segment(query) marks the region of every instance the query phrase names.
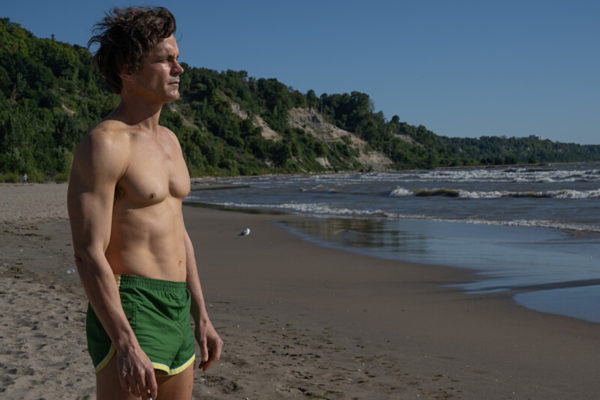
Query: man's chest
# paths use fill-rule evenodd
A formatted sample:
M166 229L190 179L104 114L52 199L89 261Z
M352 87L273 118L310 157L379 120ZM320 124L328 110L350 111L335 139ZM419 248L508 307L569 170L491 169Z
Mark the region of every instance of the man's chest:
M169 196L182 199L190 192L190 179L187 167L180 151L176 145L167 141L159 142L146 140L133 143L130 153L130 158L127 169L118 186L121 193L129 202L144 205L149 205L160 202Z

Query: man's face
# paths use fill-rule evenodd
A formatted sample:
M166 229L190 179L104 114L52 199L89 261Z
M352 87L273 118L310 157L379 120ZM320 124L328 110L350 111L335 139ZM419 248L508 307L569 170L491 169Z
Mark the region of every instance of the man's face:
M146 97L152 102L165 103L179 99L179 76L183 73L183 69L178 62L179 52L177 43L173 35L172 35L162 40L150 51L146 55L139 70L129 76L132 89L136 91L138 95Z

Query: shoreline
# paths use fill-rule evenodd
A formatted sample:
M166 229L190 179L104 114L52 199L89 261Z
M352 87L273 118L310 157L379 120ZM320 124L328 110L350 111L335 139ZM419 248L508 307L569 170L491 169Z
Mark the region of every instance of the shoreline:
M378 259L323 247L307 242L278 225L278 221L304 217L289 215L250 214L184 206L184 218L196 250L200 276L212 320L226 343L222 360L205 374L196 373L193 399L245 398L254 399L311 398L344 399L535 399L594 398L600 387L597 377L600 365L596 355L600 332L598 324L528 310L516 304L507 293L468 294L446 285L465 282L474 276L464 269ZM0 330L5 350L0 356L1 388L7 399L45 398L49 399L93 397L93 369L86 352L83 327L86 302L76 274L67 272L73 267L68 220L59 217L61 205L53 212L49 192L61 195L56 187L38 186L27 192L37 206L20 222L1 214L0 253L1 290L9 306L3 315ZM29 203L18 194L3 196L14 188L0 187L2 199L18 199L11 207L22 208ZM246 227L252 229L249 236L238 236Z
M517 304L530 310L575 318L594 323L600 323L600 318L594 307L598 292L587 293L587 298L580 297L584 291L600 285L600 280L580 274L573 275L550 273L543 275L538 267L552 264L558 254L541 252L526 252L518 248L507 257L499 254L497 248L489 248L490 244L497 245L504 240L519 241L528 241L531 234L540 241L540 235L547 240L556 240L570 234L553 228L471 224L466 222L412 219L403 219L397 222L404 224L402 235L404 242L401 253L395 253L393 249L371 241L379 238L369 238L369 231L382 229L381 224L391 223L386 219L355 216L319 216L289 213L284 211L187 201L186 206L247 214L272 215L282 219L281 227L301 239L319 246L379 259L427 265L441 265L469 273L469 278L459 284L450 285L467 294L480 294L502 292L510 296ZM557 289L578 290L580 303L571 302L571 308L566 308L559 302L568 300L559 295ZM474 242L467 248L459 243L440 245L439 239L458 235ZM437 226L434 231L442 230L437 239L430 238L427 229L422 230L421 225ZM420 240L417 244L429 249L411 247L411 241L420 235ZM584 256L573 254L570 262L575 262ZM460 249L466 249L470 252L467 260ZM488 258L487 265L478 260ZM535 259L531 264L522 260ZM422 244L437 240L437 244ZM465 234L464 228L471 234Z

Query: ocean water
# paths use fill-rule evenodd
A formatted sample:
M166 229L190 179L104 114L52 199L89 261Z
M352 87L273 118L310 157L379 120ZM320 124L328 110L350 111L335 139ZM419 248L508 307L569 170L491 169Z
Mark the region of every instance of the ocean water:
M477 272L478 280L460 285L467 294L515 290L515 300L524 306L541 311L570 316L600 323L600 311L597 306L600 299L600 163L575 163L517 167L460 168L413 171L221 178L215 182L220 190L193 190L187 201L235 208L269 210L315 217L286 222L285 227L306 239L320 244L376 257L468 268Z

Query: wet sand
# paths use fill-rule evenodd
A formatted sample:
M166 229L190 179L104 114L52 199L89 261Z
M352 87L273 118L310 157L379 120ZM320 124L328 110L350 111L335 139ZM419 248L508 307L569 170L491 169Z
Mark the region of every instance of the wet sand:
M294 398L355 399L593 399L600 389L598 346L600 339L600 325L531 311L516 305L506 294L466 295L445 285L467 281L473 277L464 270L371 258L322 247L301 240L276 224L280 221L299 217L280 215L245 214L185 206L183 214L194 245L211 318L225 341L223 359L206 373L196 372L194 399L271 399ZM86 300L73 267L69 230L64 201L67 185L0 185L0 290L4 310L0 321L0 397L10 399L94 399L94 374L85 346L84 327ZM237 235L246 227L252 229L249 236Z

